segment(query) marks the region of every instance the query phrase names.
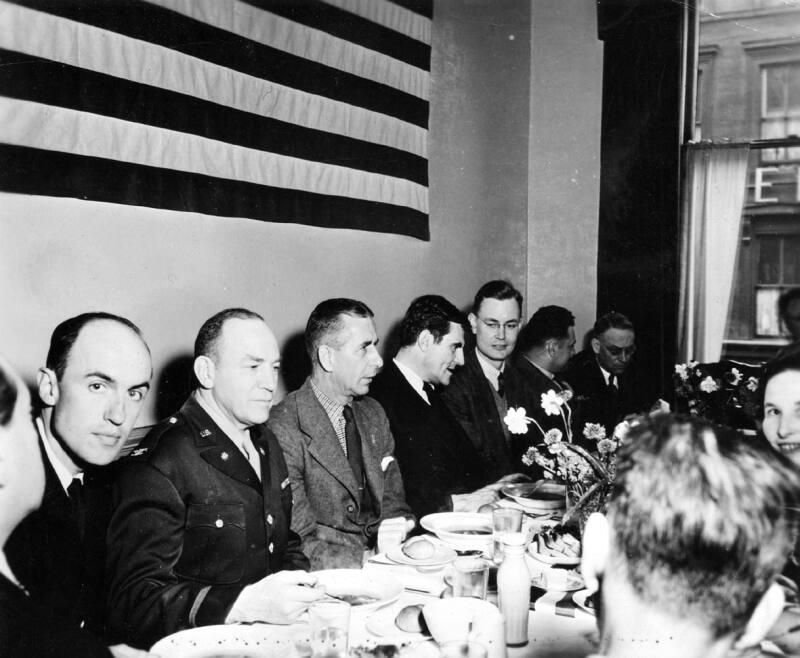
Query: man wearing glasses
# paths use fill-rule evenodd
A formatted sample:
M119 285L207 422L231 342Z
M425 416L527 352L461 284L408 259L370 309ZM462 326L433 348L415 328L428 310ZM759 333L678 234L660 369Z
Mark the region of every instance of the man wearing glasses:
M640 407L631 361L636 349L633 323L623 314L612 311L599 317L595 323L591 335L591 349L585 349L573 358L563 376L575 393L575 403L581 416L577 427L583 428L585 423L598 423L605 427L606 435L610 437L617 423L629 414L639 411Z
M442 392L442 398L480 453L492 479L496 479L520 470L520 464L513 460L508 431L502 420L509 407L521 404L519 397L519 376L510 364L509 359L516 345L520 327L522 296L508 281L496 280L484 284L475 295L472 311L468 316L475 342L464 349L464 366L454 372L450 383Z

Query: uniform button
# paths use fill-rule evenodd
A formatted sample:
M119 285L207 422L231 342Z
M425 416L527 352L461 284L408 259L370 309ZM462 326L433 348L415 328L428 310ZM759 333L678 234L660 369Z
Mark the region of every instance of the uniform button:
M350 504L346 508L348 512L353 512L355 509L354 505Z
M215 526L218 528L222 528L224 525L224 523L222 519L217 519L215 522Z
M268 546L268 551L269 553L273 553L274 549L274 545L271 541Z
M85 620L82 620L80 623L80 627L82 630L85 626Z
M272 524L274 520L272 515L270 514L268 514L266 518L268 524L270 525Z
M175 417L170 417L169 422L170 424L174 424L177 423L177 418Z

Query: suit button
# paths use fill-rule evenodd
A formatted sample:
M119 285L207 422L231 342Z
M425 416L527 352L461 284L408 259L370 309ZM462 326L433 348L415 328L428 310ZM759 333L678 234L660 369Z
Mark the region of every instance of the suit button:
M270 514L268 514L266 518L267 523L270 525L272 525L274 520L272 515Z
M222 519L217 519L215 522L215 526L218 528L222 528L224 525L224 521L223 523Z
M169 422L170 424L174 424L177 423L177 418L175 417L170 417Z
M347 504L346 510L349 512L354 512L355 509L354 505L350 504L348 506Z
M271 541L268 546L268 551L269 553L273 553L274 551L274 545Z

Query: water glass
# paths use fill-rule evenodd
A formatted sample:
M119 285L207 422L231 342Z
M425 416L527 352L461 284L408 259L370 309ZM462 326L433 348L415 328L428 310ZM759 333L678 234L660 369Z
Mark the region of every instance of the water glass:
M503 547L502 538L503 534L511 532L521 532L522 526L522 511L518 509L499 507L494 509L492 513L493 531L493 559L496 564L500 564L503 559Z
M487 648L482 644L478 642L466 640L453 640L440 645L440 654L442 658L487 658L488 652Z
M486 599L489 573L489 562L483 558L475 557L460 557L453 561L453 571L452 588L454 597L469 597L481 599Z
M327 599L312 602L309 608L309 620L311 635L312 658L346 658L348 654L348 639L350 616L350 604L344 601Z

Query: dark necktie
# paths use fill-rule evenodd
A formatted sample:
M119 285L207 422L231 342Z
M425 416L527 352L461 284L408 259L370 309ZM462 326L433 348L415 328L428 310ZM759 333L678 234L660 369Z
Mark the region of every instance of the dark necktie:
M347 458L359 487L359 491L363 493L364 484L362 450L360 436L353 416L353 412L351 406L344 406L343 410L343 414L345 421L345 431L347 451Z
M433 385L427 382L423 382L423 389L428 399L430 405L433 406L436 400L436 394Z
M79 535L82 539L84 535L85 517L85 487L79 478L73 478L67 489L67 493L72 510L77 523Z
M607 396L609 412L609 417L612 427L616 424L619 414L619 392L617 384L617 379L615 375L610 375L607 386Z
M498 383L497 392L500 397L503 398L505 393L504 386L504 373L500 372L498 375Z

